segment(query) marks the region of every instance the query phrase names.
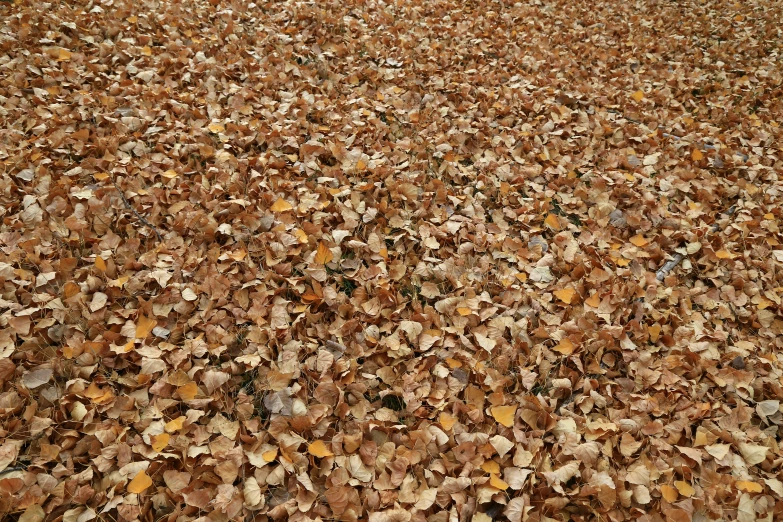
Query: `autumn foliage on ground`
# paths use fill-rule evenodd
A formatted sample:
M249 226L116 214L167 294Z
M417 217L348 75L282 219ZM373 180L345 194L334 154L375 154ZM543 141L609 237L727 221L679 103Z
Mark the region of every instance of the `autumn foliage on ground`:
M46 2L18 0L0 5L0 514L24 522L270 521L468 522L781 520L783 516L783 359L783 247L780 243L783 97L781 3L772 1L408 1L102 1Z

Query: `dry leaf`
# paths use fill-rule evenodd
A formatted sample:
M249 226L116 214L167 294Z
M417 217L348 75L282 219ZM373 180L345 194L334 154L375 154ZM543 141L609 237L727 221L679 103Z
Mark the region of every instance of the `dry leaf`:
M135 338L140 339L146 338L150 334L152 330L157 324L157 320L141 315L136 323Z
M153 484L152 479L146 474L145 470L141 470L138 474L136 474L132 481L128 484L126 489L130 493L138 494L142 493Z
M333 255L330 249L321 241L318 246L314 261L317 264L323 265L332 261Z
M308 445L308 452L312 455L319 458L332 457L334 455L322 440L317 440Z
M514 424L514 419L517 408L517 406L493 406L490 410L493 417L496 421L504 426L508 427L512 427Z
M571 304L571 302L576 293L576 291L572 288L567 288L555 291L554 294L558 299L567 304Z
M631 238L630 241L632 244L640 248L645 246L650 243L641 235L636 235Z
M644 97L645 97L644 92L640 90L635 91L631 96L635 101L640 102L641 102Z
M272 212L280 213L292 210L293 206L282 198L278 198L271 207Z

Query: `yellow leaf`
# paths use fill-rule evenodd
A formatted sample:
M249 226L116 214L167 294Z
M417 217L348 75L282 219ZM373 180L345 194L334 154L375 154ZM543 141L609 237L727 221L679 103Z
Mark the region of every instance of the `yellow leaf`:
M472 312L470 308L462 307L460 307L456 309L456 310L460 316L466 316L471 315Z
M272 449L274 450L267 451L262 453L262 457L266 462L270 462L274 461L277 457L277 449Z
M504 481L494 474L490 474L490 484L491 486L504 491L509 488L509 484Z
M439 421L444 430L450 431L457 421L457 418L445 412L442 412L439 417Z
M117 279L109 282L109 286L121 288L129 281L129 276L122 276Z
M661 485L660 489L662 496L667 502L671 503L677 500L679 495L677 490L673 487L663 484L665 485Z
M138 20L137 16L133 15L131 16L130 16L126 19L129 23L134 24L138 21Z
M642 247L646 246L649 242L640 234L637 234L637 235L630 238L630 242L634 245L638 247Z
M140 316L137 324L136 329L135 338L140 339L146 338L153 329L157 324L157 321L153 318L149 318L145 316Z
M217 123L213 123L209 125L208 126L208 130L211 132L216 134L224 131L225 127L221 124Z
M107 268L106 262L104 261L102 257L98 256L97 256L95 260L95 267L102 272L105 272Z
M680 494L686 497L691 497L695 493L695 489L687 482L683 481L675 481L674 485Z
M162 433L158 435L150 435L151 445L152 449L157 452L161 452L168 444L171 436L167 433Z
M150 56L152 55L152 51L150 47L148 46L144 46L141 51L142 54L149 57Z
M182 429L185 421L188 419L184 416L179 416L179 417L168 422L164 426L165 431L169 433L173 433Z
M558 218L555 214L549 213L551 214L548 214L544 222L547 226L555 230L559 230L560 228L560 222Z
M358 160L356 165L356 169L359 171L363 171L367 166L367 164L362 160Z
M657 323L654 324L647 327L647 328L650 339L651 342L657 342L658 339L661 332L661 325Z
M294 207L292 205L282 198L278 198L278 200L272 205L271 209L273 212L280 213L288 211Z
M521 282L526 282L528 277L526 273L522 272L515 274L515 277Z
M108 179L109 176L108 173L102 172L98 173L95 173L93 176L96 180L101 181Z
M178 387L177 390L182 400L189 401L194 399L198 391L198 387L195 382L191 382L183 386Z
M293 235L299 240L299 242L304 244L308 242L308 237L306 233L301 229L298 228L293 231Z
M461 368L464 364L460 361L449 357L445 359L445 361L448 365L449 367L453 369L457 368Z
M631 96L635 101L640 102L641 102L644 97L644 93L642 90L638 90L631 95Z
M312 443L308 445L308 452L315 457L322 458L334 456L333 451L332 453L322 440L317 440Z
M768 213L763 216L763 217L768 220L773 220L775 217L773 213Z
M594 294L589 297L589 298L585 300L585 304L589 305L591 307L596 308L599 306L600 302L600 298L598 294L594 292Z
M62 49L59 49L58 57L58 61L62 62L70 60L72 55L71 52L65 49L61 48Z
M321 264L323 265L333 260L333 254L330 250L322 240L319 244L314 260L316 264Z
M559 344L553 347L553 351L554 350L564 355L570 355L575 351L575 346L571 340L566 336Z
M761 485L755 482L749 481L737 481L735 484L739 490L751 493L760 493L764 490Z
M143 492L153 484L152 479L148 476L144 470L140 471L128 485L126 490L130 493L138 494Z
M715 254L718 259L733 259L734 255L729 252L725 250L718 250Z
M490 410L493 417L497 422L507 427L512 427L514 424L514 418L517 408L516 406L493 406Z
M573 298L576 293L575 289L571 288L563 288L565 289L558 290L554 292L554 295L563 302L567 304L570 304Z
M481 469L488 473L493 474L500 474L500 467L497 462L493 460L482 462Z
M693 149L691 156L693 161L700 161L702 160L704 156L700 149Z
M172 179L178 176L178 174L175 170L171 169L168 170L163 172L161 175L169 179Z

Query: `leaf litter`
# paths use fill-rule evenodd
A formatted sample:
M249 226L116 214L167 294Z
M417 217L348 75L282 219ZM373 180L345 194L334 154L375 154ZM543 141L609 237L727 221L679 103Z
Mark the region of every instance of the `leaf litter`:
M783 515L781 249L781 4L776 2L491 2L243 2L17 2L0 4L0 163L0 511L27 522L110 520L583 521L777 520Z

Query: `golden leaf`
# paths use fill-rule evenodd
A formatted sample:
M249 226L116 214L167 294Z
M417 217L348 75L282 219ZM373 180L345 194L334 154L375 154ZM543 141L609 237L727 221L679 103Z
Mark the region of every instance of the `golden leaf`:
M306 233L301 229L298 228L293 231L293 235L299 240L299 242L304 244L308 242L308 237Z
M564 355L571 355L574 351L576 346L574 344L568 337L564 337L559 344L553 347L553 350L558 352Z
M165 431L169 433L173 433L178 431L182 429L184 425L184 423L188 418L184 416L179 416L179 417L168 422L164 426Z
M497 422L507 427L512 427L514 424L514 419L517 408L517 406L493 406L490 410L493 417Z
M693 149L691 156L693 161L700 161L702 160L704 156L700 149Z
M316 264L321 264L323 265L333 260L333 255L330 249L326 245L322 240L319 244L314 260Z
M274 461L277 457L277 453L278 453L277 449L273 449L262 453L262 457L266 462L270 462Z
M320 440L317 440L312 443L308 445L308 452L315 457L322 458L334 456L333 452L327 447L324 441Z
M597 308L600 304L600 298L598 294L594 292L594 294L589 297L589 298L585 300L585 304L589 305L590 307Z
M649 243L647 239L644 238L641 234L637 234L637 235L630 238L630 242L634 245L638 247L643 247L647 245Z
M164 171L161 175L166 178L171 179L175 178L179 175L178 174L175 170L171 169Z
M67 50L60 47L58 55L58 60L59 62L70 61L72 55L70 51Z
M490 474L490 484L491 486L504 491L509 488L509 484L504 481L494 474Z
M168 444L171 436L167 433L162 433L158 435L150 435L151 445L152 449L157 452L161 452Z
M457 421L457 418L445 412L441 412L439 418L439 422L445 431L450 431Z
M104 272L106 271L107 267L105 260L101 257L100 256L96 256L95 262L95 266L99 271Z
M152 49L148 46L144 46L141 51L141 52L144 56L148 56L148 57L152 55Z
M715 252L717 258L720 259L733 259L734 255L731 253L725 250L717 250L719 251Z
M559 218L554 214L550 212L545 219L544 223L549 227L555 230L559 230L561 228Z
M140 471L128 485L127 490L129 493L140 494L153 484L152 480L147 474L145 470Z
M648 333L650 337L650 341L657 342L658 339L661 332L661 325L657 323L654 324L647 327Z
M193 400L198 392L198 387L195 382L191 382L183 386L178 387L177 390L180 396L183 400L188 401Z
M526 282L528 277L526 273L522 272L515 274L515 277L521 282Z
M662 497L669 503L676 501L679 495L677 490L673 487L663 484L665 485L661 485L660 489Z
M93 174L94 179L98 180L96 181L101 181L105 180L109 178L109 174L105 172L101 172Z
M644 97L645 96L643 91L642 90L638 90L631 95L631 96L635 101L640 102L641 102Z
M466 316L471 315L472 312L470 308L462 307L458 307L456 310L460 316Z
M356 164L356 170L359 171L363 171L367 166L367 164L362 160L358 160Z
M751 493L760 493L763 491L763 487L759 484L755 482L749 481L737 481L735 484L739 490Z
M567 304L570 304L573 298L576 293L576 290L572 288L563 288L565 289L558 290L554 292L554 295L563 302Z
M211 132L216 134L224 131L225 127L221 124L217 123L213 123L209 125L208 126L208 130Z
M280 213L292 210L293 206L282 198L278 198L272 206L271 209L273 212Z
M157 324L157 321L153 318L149 318L143 315L139 317L136 327L135 338L140 339L146 338L153 329Z
M500 474L500 467L497 462L493 460L482 462L481 469L488 473L493 474Z
M674 485L680 494L686 497L691 497L695 493L695 489L687 482L683 481L675 481Z

